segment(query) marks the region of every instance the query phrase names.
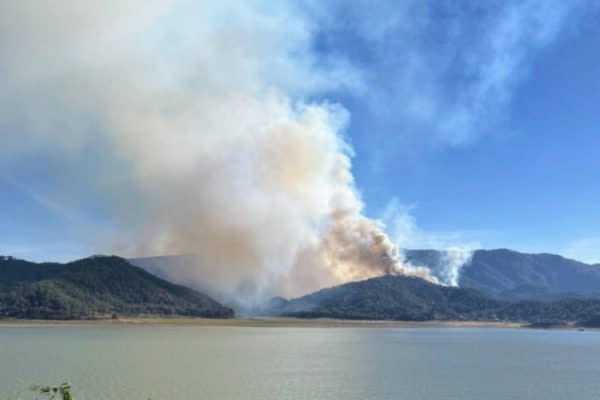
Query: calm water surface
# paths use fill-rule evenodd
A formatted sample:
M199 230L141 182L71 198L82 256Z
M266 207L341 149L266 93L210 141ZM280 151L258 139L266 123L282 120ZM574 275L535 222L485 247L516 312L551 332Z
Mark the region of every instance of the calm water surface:
M585 332L477 329L321 328L180 327L114 327L66 327L28 328L0 327L0 400L13 395L32 383L72 382L79 400L103 399L136 400L154 399L177 400L199 399L218 400L241 399L260 400L280 399L293 400L339 399L348 400L384 399L423 400L566 399L571 400L600 399L600 333Z

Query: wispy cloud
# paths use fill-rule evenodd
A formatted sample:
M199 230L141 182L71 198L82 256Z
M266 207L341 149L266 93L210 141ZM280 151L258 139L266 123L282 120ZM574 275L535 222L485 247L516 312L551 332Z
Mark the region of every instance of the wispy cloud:
M8 186L12 189L15 189L38 206L44 209L66 221L78 224L81 224L90 222L79 210L67 204L51 194L47 193L33 184L26 182L18 182L10 177L4 176L0 176L0 185Z
M571 19L592 2L583 1L532 0L516 1L472 1L448 2L431 1L379 2L353 2L354 7L348 7L346 2L333 2L327 7L313 2L309 10L320 22L323 47L348 59L361 69L369 91L359 95L367 98L374 126L370 136L382 131L388 143L393 135L399 140L414 136L432 144L463 145L474 142L480 135L496 131L506 116L507 108L519 85L527 76L532 63L540 52L553 43Z
M81 213L56 199L49 196L31 187L22 187L29 197L39 205L67 220L74 223L82 223L87 222Z

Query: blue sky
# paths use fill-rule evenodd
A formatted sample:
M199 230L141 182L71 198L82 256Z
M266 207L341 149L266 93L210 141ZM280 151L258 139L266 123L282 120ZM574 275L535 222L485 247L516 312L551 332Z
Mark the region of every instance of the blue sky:
M353 114L349 132L357 151L354 170L370 213L376 216L391 198L408 207L420 227L429 233L425 243L479 243L485 247L505 247L535 252L555 252L590 261L600 262L600 234L594 223L600 216L598 179L600 172L600 160L594 154L600 145L600 137L597 126L597 106L600 102L600 78L595 67L600 59L600 50L597 43L600 27L594 23L598 9L582 3L582 8L574 7L556 20L548 37L533 45L527 35L536 28L521 27L520 44L510 46L517 54L505 53L502 57L522 57L515 66L507 66L509 77L497 83L505 92L506 100L490 91L489 108L481 110L471 109L474 118L484 120L450 132L457 140L435 137L439 128L434 123L404 116L401 110L383 118L374 115L360 95L345 103ZM484 63L489 61L485 43L467 33L451 44L446 36L451 24L461 25L465 31L481 29L492 35L493 22L501 18L495 11L483 19L485 27L478 28L473 15L447 16L453 13L446 10L446 19L433 21L435 29L423 28L424 36L415 51L424 52L426 60L438 60L449 64L436 85L448 93L432 96L432 102L457 101L453 91L469 90L475 84L451 69L462 67L460 59L478 51ZM392 43L403 35L392 30L384 41L389 51L398 50L402 53L385 56L385 61L365 62L380 85L394 87L396 79L404 77L395 70L404 68L404 46ZM344 31L334 40L353 57L369 60L372 51L356 44L356 38ZM411 99L395 97L389 106L402 110ZM419 82L414 90L403 88L410 95L419 92ZM444 113L430 115L434 120ZM528 23L531 16L521 18Z
M344 133L354 152L352 170L368 216L383 219L392 237L401 236L403 247L506 247L529 252L553 252L592 262L600 262L600 157L599 107L600 97L599 3L582 1L434 2L307 2L273 10L268 3L235 10L239 20L254 33L254 24L272 14L283 15L284 24L269 23L259 45L239 48L259 61L244 66L268 81L293 101L325 102L342 106L349 118ZM0 125L5 151L0 162L0 252L35 259L67 259L105 250L104 244L127 236L118 202L135 204L138 200L121 196L136 187L120 172L128 168L127 161L116 161L105 154L114 151L100 137L95 144L74 152L56 148L52 135L31 136L30 115ZM3 116L32 106L52 115L55 105L38 99L53 96L56 89L49 83L31 94L21 85L8 94L25 99L19 104L0 97ZM23 48L26 32L16 30L0 41L0 70L10 70L8 58ZM94 115L68 107L69 127L99 132L108 129ZM189 29L178 43L183 50L196 44L195 14L185 17L173 10L174 19ZM172 42L151 43L159 53L170 54ZM99 171L116 178L99 183L95 177ZM168 66L163 79L180 70ZM217 16L210 22L227 24ZM164 35L173 42L179 37ZM46 72L54 66L41 65ZM98 54L99 66L105 55ZM209 71L218 77L218 68Z

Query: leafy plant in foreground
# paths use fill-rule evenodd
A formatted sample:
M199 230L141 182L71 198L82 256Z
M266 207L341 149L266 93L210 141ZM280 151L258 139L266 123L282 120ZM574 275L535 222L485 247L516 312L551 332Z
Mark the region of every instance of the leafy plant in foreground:
M45 386L36 385L32 385L30 388L32 391L47 397L51 400L75 400L75 397L71 393L71 384L66 382L60 385L56 386L45 385Z

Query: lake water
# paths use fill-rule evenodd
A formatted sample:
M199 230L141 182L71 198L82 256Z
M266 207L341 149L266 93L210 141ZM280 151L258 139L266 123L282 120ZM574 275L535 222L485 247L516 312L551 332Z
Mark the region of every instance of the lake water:
M72 381L77 400L107 399L222 400L236 399L265 400L275 399L296 400L338 399L349 400L385 399L422 400L566 399L571 400L600 399L600 333L580 332L489 329L369 328L277 328L231 327L84 326L33 328L0 327L0 400L12 396L32 383L59 383L65 380Z

